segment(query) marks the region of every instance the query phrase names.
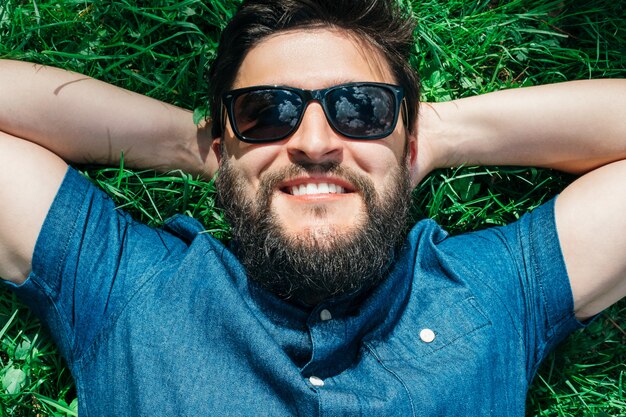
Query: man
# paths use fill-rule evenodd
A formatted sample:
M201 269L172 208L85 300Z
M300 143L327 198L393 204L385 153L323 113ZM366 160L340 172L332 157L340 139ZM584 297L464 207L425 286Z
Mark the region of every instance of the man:
M621 180L626 172L625 87L622 81L600 81L548 86L496 94L423 108L417 122L417 81L406 61L413 27L388 1L266 1L246 2L225 31L211 74L213 137L210 148L186 112L68 73L9 61L1 67L7 82L0 145L0 202L0 275L16 285L16 290L46 320L76 380L81 415L490 415L523 415L526 390L540 361L567 334L626 293L625 188ZM407 237L402 235L410 188L434 168L462 164L529 164L587 173L558 197L510 226L450 238L432 221L419 222ZM160 231L135 223L62 161L114 163L121 150L133 166L182 167L194 172L215 170L213 156L220 163L219 193L233 227L234 245L227 250L190 218L177 218ZM100 97L109 112L95 114L84 102L86 95ZM19 182L8 172L25 173Z

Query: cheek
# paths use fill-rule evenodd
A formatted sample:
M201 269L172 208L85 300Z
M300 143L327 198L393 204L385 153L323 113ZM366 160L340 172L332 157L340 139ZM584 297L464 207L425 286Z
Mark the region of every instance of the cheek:
M385 184L389 177L393 175L395 168L404 162L404 138L390 137L389 138L373 142L355 142L351 144L351 153L358 167L365 173L369 175L373 182L379 185Z
M282 146L274 144L263 144L255 145L242 142L235 139L235 140L226 143L227 156L232 166L239 171L244 179L255 187L258 187L260 176L270 168L280 156Z

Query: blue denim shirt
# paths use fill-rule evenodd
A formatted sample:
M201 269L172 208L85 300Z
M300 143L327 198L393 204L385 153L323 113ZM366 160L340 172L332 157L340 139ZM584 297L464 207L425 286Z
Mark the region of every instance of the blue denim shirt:
M331 300L308 310L283 301L247 281L243 267L228 249L205 232L197 221L180 215L159 230L135 222L101 192L70 168L49 213L35 248L32 275L16 290L47 323L76 380L80 416L324 416L523 416L527 389L539 364L553 346L580 325L574 318L571 292L556 234L552 201L512 225L451 237L431 220L420 221L410 232L403 252L386 280L370 294Z

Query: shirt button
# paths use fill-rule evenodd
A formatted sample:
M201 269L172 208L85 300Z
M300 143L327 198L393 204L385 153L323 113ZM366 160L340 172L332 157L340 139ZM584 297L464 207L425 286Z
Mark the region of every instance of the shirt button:
M332 316L329 310L325 309L323 309L320 313L320 317L322 321L328 321L332 319Z
M433 330L426 328L422 330L421 329L419 336L422 341L426 343L430 343L434 341L435 337L435 334Z
M312 385L316 387L323 387L324 385L324 381L321 379L315 376L311 376L310 378L309 376L309 381L311 384Z

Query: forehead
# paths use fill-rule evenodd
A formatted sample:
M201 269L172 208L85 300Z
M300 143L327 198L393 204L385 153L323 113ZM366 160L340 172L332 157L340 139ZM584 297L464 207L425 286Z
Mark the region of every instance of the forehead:
M300 29L278 33L264 39L248 51L238 71L233 88L239 88L257 85L285 85L308 89L316 89L353 81L370 81L396 83L386 59L380 51L366 41L349 32L338 29L320 28L318 29Z

